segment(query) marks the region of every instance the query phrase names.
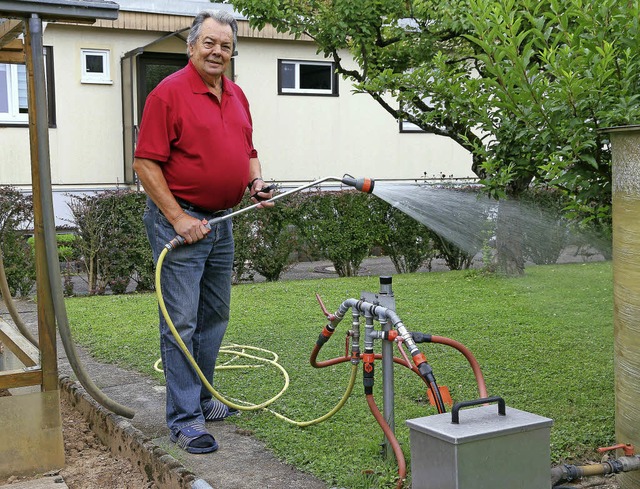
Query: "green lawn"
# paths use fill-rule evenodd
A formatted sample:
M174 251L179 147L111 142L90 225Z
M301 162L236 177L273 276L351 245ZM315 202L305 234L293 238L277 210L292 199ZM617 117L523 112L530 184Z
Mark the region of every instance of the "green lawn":
M530 267L522 278L508 279L469 271L394 275L393 283L397 313L408 329L456 339L472 351L482 367L490 395L501 395L509 406L554 419L551 441L552 462L595 460L594 448L612 444L614 437L613 308L611 262ZM270 407L295 420L313 420L335 406L345 390L349 373L349 363L322 369L313 369L307 360L325 321L314 295L319 292L331 313L347 298L359 298L362 291L377 292L380 288L377 276L239 285L233 288L232 315L226 342L266 348L278 354L291 379L289 390ZM306 428L294 427L266 412L245 413L233 421L265 442L279 457L335 485L349 488L391 487L396 468L383 462L378 454L383 435L367 408L359 371L355 389L344 408L326 422ZM162 382L161 376L152 369L158 354L156 295L127 295L74 298L67 299L68 314L76 342L88 346L95 356L141 372ZM240 370L220 370L216 375L216 386L224 395L258 403L275 395L282 387L282 374L272 367ZM420 344L434 371L439 384L448 386L455 402L478 398L474 377L465 359L456 350L440 345ZM425 385L414 373L396 365L396 433L410 467L409 434L403 420L437 413L426 401ZM321 352L320 360L342 355L350 319L346 318ZM376 373L376 398L381 408L381 367Z

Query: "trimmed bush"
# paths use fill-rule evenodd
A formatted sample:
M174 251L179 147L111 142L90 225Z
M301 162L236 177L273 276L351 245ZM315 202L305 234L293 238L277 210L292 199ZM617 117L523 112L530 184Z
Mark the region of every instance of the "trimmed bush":
M73 215L78 238L74 243L85 265L90 294L104 294L108 286L114 294L124 293L132 279L136 283L136 290L149 290L153 288L154 280L154 266L151 251L147 240L142 218L147 197L144 193L126 190L117 190L82 196L72 196L69 206Z
M338 275L342 277L356 276L362 262L369 254L371 247L380 241L379 236L380 223L376 222L369 206L370 195L353 191L337 191L335 192L311 192L301 195L298 201L297 226L302 237L309 243L313 243L320 254L332 262Z
M35 260L32 247L28 243L21 231L29 226L32 220L33 212L31 195L24 195L13 187L0 187L0 251L2 255L9 290L12 295L28 295L32 289L36 279L35 266Z

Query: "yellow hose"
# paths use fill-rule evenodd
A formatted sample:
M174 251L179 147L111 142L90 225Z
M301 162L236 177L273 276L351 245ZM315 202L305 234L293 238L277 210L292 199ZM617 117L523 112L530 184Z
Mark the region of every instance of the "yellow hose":
M296 421L276 412L266 408L282 396L289 386L289 373L278 363L278 356L274 352L256 347L244 345L231 345L221 348L220 352L234 355L238 357L245 357L272 365L281 371L285 380L284 385L280 392L270 399L259 404L252 404L240 400L243 404L237 404L223 397L210 383L204 375L179 334L169 315L164 302L161 285L161 271L165 256L169 252L169 248L164 248L158 259L155 279L156 293L160 309L176 341L206 388L210 391L215 398L232 408L243 411L254 411L262 409L267 410L282 420L300 427L308 426L322 422L334 415L346 402L354 387L357 371L357 365L352 365L350 379L344 394L336 406L324 415L313 420L307 421ZM244 349L251 349L266 352L273 355L273 359L247 354ZM256 368L262 365L223 365L215 369L236 368ZM159 366L161 358L153 364L155 369L160 371ZM242 351L233 350L233 348L242 348Z

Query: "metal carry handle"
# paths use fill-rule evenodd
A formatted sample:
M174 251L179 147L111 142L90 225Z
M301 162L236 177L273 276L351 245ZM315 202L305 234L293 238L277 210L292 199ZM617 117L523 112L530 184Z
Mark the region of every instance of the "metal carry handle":
M498 414L504 416L506 415L506 407L504 399L498 396L491 397L483 398L467 401L463 401L455 404L452 408L451 415L451 422L454 424L459 424L459 410L464 407L467 407L482 404L490 403L494 402L498 402Z

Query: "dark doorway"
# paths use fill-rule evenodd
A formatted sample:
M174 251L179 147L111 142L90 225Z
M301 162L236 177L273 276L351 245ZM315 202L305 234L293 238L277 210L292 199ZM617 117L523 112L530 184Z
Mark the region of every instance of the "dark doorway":
M150 52L143 52L138 59L138 113L140 118L148 95L165 77L173 73L186 66L188 59L187 54L156 53Z

